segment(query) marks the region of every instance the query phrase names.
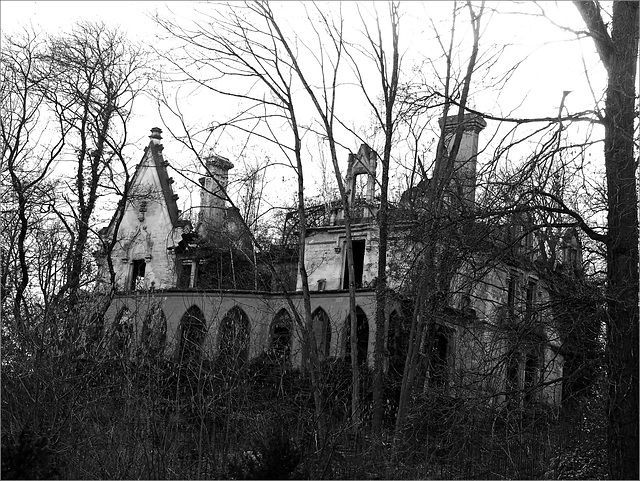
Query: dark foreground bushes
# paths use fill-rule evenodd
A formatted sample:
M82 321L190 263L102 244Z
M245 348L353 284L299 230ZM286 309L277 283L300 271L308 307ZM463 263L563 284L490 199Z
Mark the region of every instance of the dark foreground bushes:
M475 400L456 398L443 391L424 392L413 398L406 430L396 437L392 427L397 393L392 387L386 391L385 406L386 423L383 432L377 437L370 435L371 375L364 369L362 375L363 430L355 437L350 422L351 385L350 366L339 359L324 361L321 372L326 402L327 435L323 442L319 437L308 375L266 354L233 371L210 362L180 364L168 359L73 360L57 357L46 362L6 366L2 370L2 479L389 479L552 478L583 479L604 474L602 409L598 403L585 404L587 416L577 415L565 425L557 414L539 405L529 410L506 411L487 407Z

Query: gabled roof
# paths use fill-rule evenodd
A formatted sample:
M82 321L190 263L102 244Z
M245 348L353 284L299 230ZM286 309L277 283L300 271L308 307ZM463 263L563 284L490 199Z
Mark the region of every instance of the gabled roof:
M151 131L149 146L145 150L145 155L150 150L152 159L156 168L161 188L170 217L172 227L181 227L189 223L188 221L179 219L179 210L176 201L178 197L173 191L171 185L174 181L169 176L167 171L168 161L165 161L162 152L164 148L161 142L161 129L154 127ZM132 181L132 185L134 185L139 169L138 167Z
M129 182L130 186L135 186L142 164L149 153L154 166L155 166L161 189L171 222L172 227L183 227L191 223L187 220L180 219L180 212L178 208L177 201L178 195L174 193L171 185L174 180L168 176L167 166L170 164L164 158L162 152L164 148L161 142L161 128L153 127L151 132L149 145L145 148L144 153L139 164L136 166L136 170ZM108 227L104 228L99 231L99 235L112 234L115 221L121 214L127 203L121 200L110 222Z

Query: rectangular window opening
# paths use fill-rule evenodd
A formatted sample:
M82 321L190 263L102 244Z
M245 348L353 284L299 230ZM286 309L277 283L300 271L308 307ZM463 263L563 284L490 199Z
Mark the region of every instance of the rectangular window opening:
M530 403L536 400L536 387L538 383L539 369L539 364L538 357L533 353L528 353L526 357L524 380L524 399L525 403Z
M178 288L188 288L193 287L191 280L192 280L193 268L193 263L190 261L183 261L180 265L180 269L178 277Z
M535 281L530 281L527 287L526 304L526 311L527 317L531 318L534 315L535 311L536 298L537 284Z
M134 260L132 264L132 275L131 288L135 290L139 282L143 280L145 276L146 264L144 259L140 259L138 260Z
M362 240L352 240L353 250L354 273L355 281L355 288L362 288L363 281L364 259L366 240L362 239ZM349 277L348 259L345 254L344 274L343 279L343 289L348 289L350 280Z

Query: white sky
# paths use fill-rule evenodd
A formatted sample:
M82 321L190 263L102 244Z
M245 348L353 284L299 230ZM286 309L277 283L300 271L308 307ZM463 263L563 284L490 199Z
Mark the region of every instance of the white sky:
M571 37L544 19L505 14L493 16L482 41L483 46L513 44L511 51L504 61L512 63L526 54L531 54L508 84L508 88L501 92L492 91L475 97L471 103L476 109L499 115L507 114L518 106L518 116L555 116L563 90L573 90L572 94L567 98L566 105L570 112L593 108L594 103L584 71L586 67L595 92L603 92L604 74L589 40L581 43L560 41ZM68 28L79 20L103 20L107 25L118 26L127 33L132 40L155 43L157 28L149 17L157 9L162 14L169 7L175 15L188 16L194 8L205 9L210 7L203 2L99 1L19 1L1 0L0 5L1 29L4 35L29 24L48 33L55 33ZM405 47L414 49L429 33L428 25L417 23L423 13L427 12L446 21L451 2L406 2L401 5L413 25L401 32ZM150 127L162 125L154 103L147 99L140 99L130 129L132 139L138 139L138 152L145 147ZM580 17L570 1L547 4L555 20L565 25L580 26ZM211 104L201 98L190 98L194 107L193 118L205 121L209 114ZM491 4L504 11L534 10L532 4L519 5L514 2ZM165 151L174 166L179 155L165 136ZM428 47L426 43L421 55L426 55ZM140 153L132 153L132 158L139 159ZM346 3L345 11L354 6ZM488 127L484 135L492 135ZM357 27L358 21L353 18L353 24ZM356 150L358 146L354 144L351 149ZM291 4L283 7L291 9Z

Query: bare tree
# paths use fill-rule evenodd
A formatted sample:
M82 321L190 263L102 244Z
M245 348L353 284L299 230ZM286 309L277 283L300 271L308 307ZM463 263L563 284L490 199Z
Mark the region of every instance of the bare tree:
M608 441L609 473L612 479L638 479L638 443L638 318L638 226L637 207L638 203L636 178L638 145L634 122L638 119L633 107L637 104L636 77L638 65L638 47L639 11L637 2L614 2L609 28L603 18L601 5L595 1L575 2L607 73L607 86L605 107L601 117L605 127L605 142L604 149L607 185L607 233L605 242L607 254L607 289L608 307L607 340L609 392L609 428Z
M285 43L285 48L291 60L293 69L313 104L315 111L319 117L319 122L327 142L344 214L347 268L349 272L350 334L350 344L352 379L351 418L353 430L357 437L361 427L360 378L360 368L357 354L357 329L356 291L353 248L351 206L349 187L345 186L339 163L335 130L337 119L337 88L339 71L344 52L345 42L343 37L344 20L340 14L336 25L332 25L333 34L328 49L322 48L322 41L318 55L322 78L321 89L314 88L309 77L297 60L298 56L289 43ZM265 13L273 24L275 32L280 39L286 39L270 8L266 5ZM329 29L329 18L318 11L323 26Z
M446 191L450 190L455 171L455 163L462 139L464 125L463 121L479 50L481 26L484 10L484 2L477 10L467 1L473 35L472 47L461 89L455 130L453 134L447 131L446 121L451 103L451 84L453 78L451 72L453 53L453 38L456 30L455 21L457 7L454 3L454 19L451 30L451 41L445 53L447 61L444 90L444 112L436 154L436 159L432 180L426 195L427 225L424 234L427 241L421 255L421 271L418 275L419 282L413 315L396 422L396 432L400 432L404 426L409 399L413 390L418 368L418 355L422 342L424 330L433 322L432 316L442 309L443 299L438 292L447 292L456 266L447 255L441 255L437 244L438 232L444 212L447 208Z
M70 34L52 38L43 57L50 69L50 86L44 93L46 102L54 116L67 133L66 143L76 159L75 177L71 192L63 197L66 205L56 209L72 240L66 283L57 294L58 300L67 297L69 309L73 309L77 302L88 243L93 229L92 220L98 201L105 193L102 187L105 183L112 193L121 194L118 170L128 178L127 162L123 153L128 141L127 127L132 103L143 86L142 71L144 63L142 51L127 42L121 33L109 29L103 24L80 23Z
M17 231L7 239L6 250L3 254L2 286L6 287L12 258L17 257L18 277L15 282L13 314L17 327L22 328L22 314L24 294L29 285L30 271L28 259L27 238L35 222L34 215L40 202L42 181L51 173L53 162L59 157L64 146L67 128L60 124L60 136L43 148L38 141L47 134L46 127L50 124L43 107L50 80L48 66L41 60L47 43L34 32L26 30L21 36L3 38L4 47L1 54L2 81L0 89L1 112L0 125L2 136L2 174L12 188L3 191L3 204L11 207L16 216Z
M300 314L289 296L288 300L298 326L302 332L307 348L320 441L324 440L325 432L324 417L324 403L319 375L319 360L313 328L308 279L305 264L306 213L304 191L303 127L300 123L298 102L295 95L294 73L286 38L274 33L277 26L266 3L247 3L241 9L234 5L223 12L206 15L191 28L186 28L168 20L158 18L157 21L171 37L182 40L186 59L164 56L186 80L212 92L244 101L249 105L235 118L209 127L210 132L233 129L266 141L277 148L289 162L288 166L294 170L297 181L297 210L299 218L298 269L302 282L304 311ZM186 126L186 120L177 107L173 109L165 97L164 104L180 122L182 131L173 135L202 161L198 165L204 165L201 146ZM204 67L215 77L237 78L239 82L232 87L223 88L193 72L187 63L181 62L190 58L198 68ZM282 141L277 132L282 123L288 126L291 138ZM284 293L288 295L286 284L270 263L269 267ZM257 251L264 250L245 222L245 226ZM264 92L254 90L250 82L245 83L246 78L256 82ZM252 17L245 18L245 12Z
M398 95L401 60L399 49L400 21L400 5L392 2L389 6L388 19L391 30L391 35L388 45L383 37L381 21L376 9L375 18L375 30L370 30L367 25L369 20L360 11L360 18L367 43L358 50L373 63L379 76L379 92L383 102L380 106L377 96L369 92L365 80L364 66L350 53L350 49L346 50L363 93L372 112L373 117L384 134L382 155L380 159L382 163L382 171L380 183L380 200L378 210L379 239L378 244L378 265L376 283L376 332L374 357L373 408L373 428L375 433L381 430L383 415L383 385L384 363L386 350L384 345L385 335L387 296L387 259L389 228L389 173L393 148L396 141L395 135L398 121L398 109L396 101Z

